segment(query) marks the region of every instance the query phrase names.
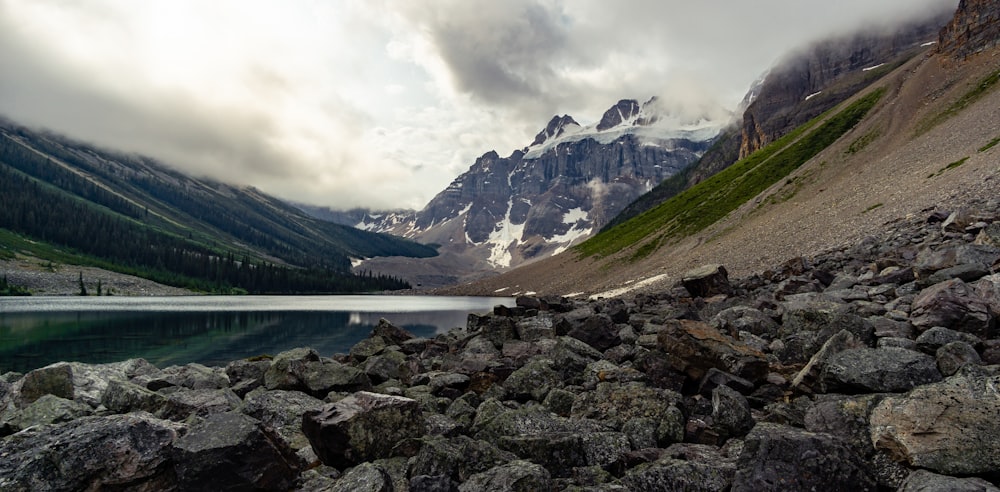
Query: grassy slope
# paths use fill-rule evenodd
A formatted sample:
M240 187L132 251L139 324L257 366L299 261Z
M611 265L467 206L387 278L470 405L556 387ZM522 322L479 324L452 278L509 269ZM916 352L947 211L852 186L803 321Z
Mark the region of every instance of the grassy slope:
M688 236L704 229L782 179L838 139L862 119L883 95L884 90L879 89L858 100L839 111L833 110L810 121L778 140L715 175L675 196L656 207L626 222L599 234L575 248L583 256L607 256L636 245L641 245L632 259L644 257L656 250L664 241Z

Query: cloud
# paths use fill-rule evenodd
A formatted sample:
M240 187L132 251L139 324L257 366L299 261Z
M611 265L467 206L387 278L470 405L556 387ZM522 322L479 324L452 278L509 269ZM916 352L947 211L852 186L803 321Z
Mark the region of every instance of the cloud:
M553 114L570 114L582 123L594 122L618 99L659 97L660 104L686 116L722 117L737 104L752 81L781 55L811 40L866 24L879 25L933 10L953 10L958 0L802 1L775 0L702 2L570 0L330 0L326 2L246 0L79 0L0 0L0 113L24 124L43 127L103 146L150 155L186 172L255 187L285 198L340 207L421 207L483 153L493 149L504 155L527 144Z

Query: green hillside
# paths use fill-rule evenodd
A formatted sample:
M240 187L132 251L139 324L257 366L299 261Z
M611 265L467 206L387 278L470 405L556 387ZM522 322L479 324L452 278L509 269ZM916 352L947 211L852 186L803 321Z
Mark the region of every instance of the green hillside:
M186 176L144 157L119 154L8 124L0 126L0 252L24 252L49 261L96 266L119 272L137 275L170 285L212 292L286 293L299 292L356 292L406 288L406 283L390 276L356 276L350 273L351 259L379 256L427 257L436 255L434 248L392 236L376 234L311 218L294 207L251 188L239 188Z
M633 246L639 246L631 258L638 259L653 253L666 241L681 238L703 230L782 179L837 140L861 120L883 95L885 89L877 89L839 111L835 109L815 118L781 138L700 183L677 194L654 208L602 232L577 246L575 250L586 256L607 256Z

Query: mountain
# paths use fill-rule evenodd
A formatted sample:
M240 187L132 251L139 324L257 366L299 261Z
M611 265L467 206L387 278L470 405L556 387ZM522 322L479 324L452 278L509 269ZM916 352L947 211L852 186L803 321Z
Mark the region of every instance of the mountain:
M372 233L316 219L253 188L239 188L182 174L145 157L115 153L44 132L33 131L10 122L0 122L0 247L6 258L25 251L52 262L87 264L150 278L167 284L211 291L243 290L251 292L322 292L379 290L406 287L406 283L390 276L354 275L350 272L353 260L383 255L427 257L437 254L433 248L391 236Z
M671 177L628 206L604 228L612 227L653 207L709 177L835 106L915 56L926 51L936 41L938 30L949 20L950 12L932 12L924 18L899 25L887 30L866 29L816 42L794 51L781 59L754 82L739 107L741 117L723 130L713 146L696 163Z
M433 286L469 280L556 254L581 241L608 222L628 204L665 179L688 166L703 154L719 131L717 112L708 110L683 119L677 116L681 113L653 98L641 104L637 100L623 99L607 110L596 124L581 127L570 115L554 116L528 146L502 158L496 151L487 152L417 213L391 212L369 214L353 224L362 229L392 233L439 247L440 257L417 260L382 258L365 262L360 268L398 272L413 282ZM357 213L311 211L314 215L340 218L344 222L358 219Z
M735 276L746 275L786 261L805 261L816 253L863 247L887 224L926 217L933 212L955 212L957 217L974 216L975 203L995 203L1000 170L996 167L1000 138L995 116L1000 105L997 35L995 30L996 2L963 2L934 43L923 42L922 51L869 80L840 103L774 139L724 169L560 255L442 293L535 293L609 296L670 287L694 267L714 263L722 264ZM892 265L888 259L857 268L878 272ZM787 122L802 118L790 113ZM907 254L931 254L914 250Z

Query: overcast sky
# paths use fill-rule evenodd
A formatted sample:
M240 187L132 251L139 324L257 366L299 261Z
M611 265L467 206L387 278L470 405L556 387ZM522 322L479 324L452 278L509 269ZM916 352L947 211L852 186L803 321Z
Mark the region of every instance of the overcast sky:
M237 184L252 185L283 198L336 207L422 207L480 155L495 148L503 156L526 145L554 114L570 114L584 125L592 122L619 99L657 96L680 109L736 106L754 79L785 52L808 41L865 24L886 24L931 8L953 10L958 0L726 0L704 1L646 0L623 1L591 0L0 0L0 114L26 125L45 128L106 147L149 155L181 170Z

